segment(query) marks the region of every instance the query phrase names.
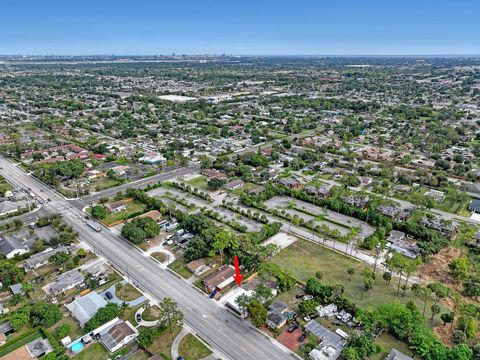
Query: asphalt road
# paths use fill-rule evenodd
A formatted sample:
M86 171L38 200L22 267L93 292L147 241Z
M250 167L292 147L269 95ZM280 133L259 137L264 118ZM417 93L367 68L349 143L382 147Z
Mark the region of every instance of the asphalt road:
M142 188L148 186L146 185L154 184L160 181L161 182L192 173L197 171L201 168L200 164L190 164L189 166L176 169L170 171L165 173L155 175L150 177L144 178L134 182L123 184L119 186L90 194L83 197L82 198L85 203L96 203L102 197L111 197L115 196L117 192L126 190L128 188Z
M180 309L184 314L185 322L226 359L250 360L290 359L295 358L286 349L262 335L248 322L233 315L218 304L167 270L160 269L157 263L149 257L143 256L137 248L105 229L98 233L93 230L82 221L83 213L51 189L42 184L5 159L0 157L0 172L7 180L20 187L29 188L38 197L43 200L52 199L45 204L45 209L60 213L63 217L64 222L72 226L79 234L79 238L89 244L118 270L129 277L134 283L157 299L161 299L168 296L178 303Z

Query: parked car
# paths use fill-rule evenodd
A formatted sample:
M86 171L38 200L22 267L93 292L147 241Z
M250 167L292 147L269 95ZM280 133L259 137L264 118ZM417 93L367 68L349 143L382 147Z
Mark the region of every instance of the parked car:
M306 316L303 318L305 322L307 322L313 319L309 316Z
M313 296L311 295L304 295L303 298L304 301L312 300L313 298Z
M304 332L298 339L298 342L303 342L307 336Z
M299 326L297 322L292 322L292 325L291 323L287 331L290 333L294 332L297 328L298 329Z
M106 298L110 300L113 299L113 296L108 290L105 294Z
M137 323L140 323L142 320L141 314L137 313L136 315L136 319Z

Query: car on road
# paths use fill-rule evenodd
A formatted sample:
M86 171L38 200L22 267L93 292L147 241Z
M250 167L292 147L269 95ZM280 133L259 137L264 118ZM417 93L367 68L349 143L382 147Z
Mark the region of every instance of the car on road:
M136 322L139 323L143 320L142 319L141 314L137 313L139 314L136 314Z
M185 359L181 356L179 356L178 355L177 360L183 360Z
M105 293L105 297L109 300L113 299L113 295L108 291Z
M298 342L300 342L300 343L304 341L306 339L307 335L304 333L298 338Z

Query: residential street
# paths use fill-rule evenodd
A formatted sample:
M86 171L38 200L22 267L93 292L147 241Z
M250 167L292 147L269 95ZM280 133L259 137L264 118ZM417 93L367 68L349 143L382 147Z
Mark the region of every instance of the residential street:
M1 174L18 187L28 187L41 199L51 198L46 207L63 215L64 221L80 234L80 239L91 245L96 252L108 259L111 264L134 282L138 286L158 299L169 297L178 303L180 309L184 314L186 323L197 332L214 348L220 352L225 359L258 359L262 360L279 359L288 359L294 357L287 350L259 333L250 323L233 315L215 302L167 270L162 270L154 260L145 257L132 245L105 229L98 233L93 230L82 221L84 214L56 193L39 182L5 159L0 157Z

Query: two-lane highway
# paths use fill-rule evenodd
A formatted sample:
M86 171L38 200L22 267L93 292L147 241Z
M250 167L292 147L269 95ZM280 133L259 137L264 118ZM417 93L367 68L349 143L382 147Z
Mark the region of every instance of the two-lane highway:
M167 270L161 269L155 261L142 255L134 246L105 229L99 233L95 232L82 221L84 214L71 204L52 190L27 174L22 170L5 159L0 157L0 173L17 186L31 188L33 193L41 199L51 198L46 207L61 214L65 222L74 228L81 239L89 244L121 272L126 275L137 285L158 299L169 297L178 303L181 310L184 314L186 323L194 329L204 339L227 359L249 360L291 359L294 357L288 351L264 336L252 327L250 323L233 315L215 302Z

